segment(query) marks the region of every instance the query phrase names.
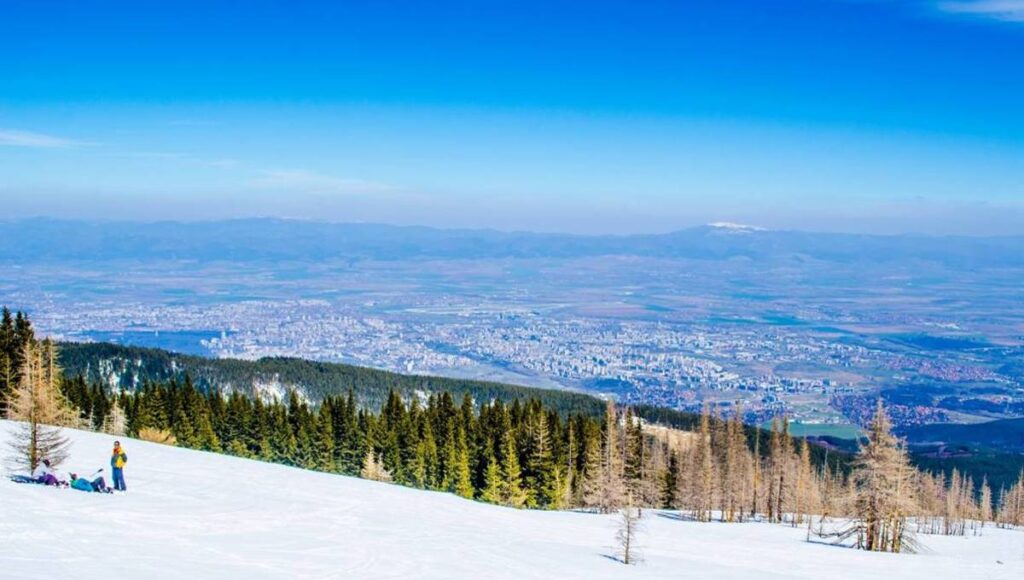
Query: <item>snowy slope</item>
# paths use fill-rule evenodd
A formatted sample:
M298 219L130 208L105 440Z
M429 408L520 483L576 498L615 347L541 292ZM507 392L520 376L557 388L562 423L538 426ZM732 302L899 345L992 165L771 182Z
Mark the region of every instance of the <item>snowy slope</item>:
M1024 578L1024 532L986 528L984 536L963 538L923 537L931 553L919 555L871 554L835 546L804 542L805 530L758 523L728 525L681 522L670 513L648 513L641 539L645 563L628 568L610 558L616 518L589 514L516 511L467 501L451 496L123 439L130 460L126 472L129 494L111 496L0 482L0 578L559 578L786 578L1015 579ZM90 471L106 463L111 437L87 432L71 432L74 442L69 469ZM0 449L6 450L10 423L0 422Z

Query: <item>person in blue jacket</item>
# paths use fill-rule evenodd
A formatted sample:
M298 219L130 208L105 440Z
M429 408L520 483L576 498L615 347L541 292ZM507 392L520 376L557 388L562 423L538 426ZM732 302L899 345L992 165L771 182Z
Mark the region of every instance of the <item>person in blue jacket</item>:
M92 479L81 477L74 473L70 473L71 481L70 487L77 490L89 492L111 493L112 490L106 486L106 483L102 475L98 475L102 470Z
M115 441L111 458L112 474L114 489L120 491L126 491L126 487L123 473L123 469L127 461L127 457L119 441Z

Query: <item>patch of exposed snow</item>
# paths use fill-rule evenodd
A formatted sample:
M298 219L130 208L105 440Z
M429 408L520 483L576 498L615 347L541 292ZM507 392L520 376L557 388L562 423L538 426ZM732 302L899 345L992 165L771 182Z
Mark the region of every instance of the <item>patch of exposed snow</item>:
M281 382L278 375L274 375L271 379L267 380L258 379L254 379L252 385L254 392L261 400L269 402L272 401L283 401L286 397L289 389Z

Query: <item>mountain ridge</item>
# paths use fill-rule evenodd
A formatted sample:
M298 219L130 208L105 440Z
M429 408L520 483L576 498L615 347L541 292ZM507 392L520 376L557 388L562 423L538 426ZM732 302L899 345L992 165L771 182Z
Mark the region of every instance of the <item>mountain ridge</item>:
M919 262L938 263L957 268L1024 266L1024 236L967 237L912 234L886 235L775 230L718 223L655 234L598 235L442 228L261 218L195 222L167 221L150 222L57 220L45 217L20 220L0 221L0 261L17 262L193 260L255 262L262 261L478 259L568 259L607 256L633 256L645 258L711 260L742 259L764 262L816 260L827 263L890 262Z

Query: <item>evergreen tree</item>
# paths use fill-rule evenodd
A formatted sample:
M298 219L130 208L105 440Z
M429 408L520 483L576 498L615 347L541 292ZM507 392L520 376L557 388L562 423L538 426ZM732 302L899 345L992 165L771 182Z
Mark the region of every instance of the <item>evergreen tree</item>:
M0 414L6 415L7 402L17 383L15 375L17 367L15 352L17 348L14 327L14 321L12 313L6 306L2 308L2 321L0 321Z
M530 415L527 434L529 454L527 466L526 486L529 498L528 503L529 507L541 507L556 508L561 504L563 493L561 476L552 456L550 436L548 428L548 418L541 408L534 408Z
M316 436L316 459L314 468L320 471L331 472L336 471L335 456L334 445L335 447L335 438L333 430L333 410L331 402L326 402L321 405L318 418L316 422L317 431Z
M522 486L521 471L516 445L515 434L509 429L503 438L504 443L503 447L501 481L501 495L503 504L511 507L520 508L525 507L528 497Z
M667 468L663 473L662 478L660 507L664 509L673 509L678 507L678 494L680 469L678 454L674 451L670 451Z
M465 433L460 424L457 433L456 453L454 471L455 472L453 492L462 497L467 498L472 498L474 494L470 465L470 455L466 439Z
M484 480L484 485L480 494L480 499L485 502L497 504L503 503L502 478L501 469L495 456L492 453L487 456Z
M641 499L648 495L644 487L648 481L646 470L649 457L647 451L641 420L634 416L631 408L627 408L624 423L624 436L625 440L624 451L624 477L626 489L634 498Z

